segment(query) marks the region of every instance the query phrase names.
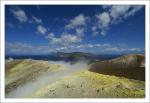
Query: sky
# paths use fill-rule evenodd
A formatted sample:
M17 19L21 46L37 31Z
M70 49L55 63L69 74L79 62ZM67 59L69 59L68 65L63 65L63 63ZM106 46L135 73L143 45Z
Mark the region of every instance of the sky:
M144 5L6 5L5 8L5 50L6 54L10 55L15 54L21 55L25 54L47 54L57 52L85 52L99 54L118 54L141 53L145 53L145 9Z

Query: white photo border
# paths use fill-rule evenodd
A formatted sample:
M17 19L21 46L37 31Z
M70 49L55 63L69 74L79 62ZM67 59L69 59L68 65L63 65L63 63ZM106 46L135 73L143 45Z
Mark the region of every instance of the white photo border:
M37 103L44 102L81 102L117 102L121 103L122 102L132 102L132 103L136 102L140 102L144 103L145 102L149 102L149 78L150 78L149 74L150 70L149 66L150 62L149 55L149 38L150 32L149 28L150 18L150 2L148 1L144 1L130 0L132 1L126 0L109 0L93 1L95 0L87 1L89 0L81 1L77 1L73 0L67 1L69 0L63 1L64 0L58 1L31 1L33 0L27 1L22 1L16 0L18 1L1 1L1 6L0 4L1 9L0 13L1 13L0 29L1 34L0 35L0 71L1 81L0 85L1 87L0 91L1 91L0 97L0 101L9 103L10 102L19 102L17 103L24 102L33 102ZM145 82L145 98L140 99L132 98L127 99L117 98L112 99L110 98L89 99L88 98L80 99L72 99L68 98L60 99L61 98L55 99L7 99L5 98L4 89L4 80L5 75L4 71L5 63L5 5L131 5L145 5L145 50L146 64L145 73L146 77Z

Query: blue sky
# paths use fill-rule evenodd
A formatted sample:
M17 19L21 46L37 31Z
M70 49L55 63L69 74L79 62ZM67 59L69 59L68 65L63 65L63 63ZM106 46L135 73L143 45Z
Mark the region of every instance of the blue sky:
M82 5L29 5L7 5L5 8L5 42L6 40L5 46L6 54L47 54L53 52L87 52L99 54L114 54L137 53L145 53L145 7L142 5Z

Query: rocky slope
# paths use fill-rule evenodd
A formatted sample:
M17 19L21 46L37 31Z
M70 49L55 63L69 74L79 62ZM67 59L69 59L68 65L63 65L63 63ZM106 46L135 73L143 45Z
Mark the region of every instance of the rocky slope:
M128 55L122 56L121 57L110 60L103 61L99 62L100 61L91 64L91 66L90 71L99 73L103 74L112 75L121 76L133 79L140 80L144 81L145 79L145 56L140 54L132 54Z
M87 64L82 62L75 64L70 64L63 62L51 62L39 60L35 60L26 59L22 60L6 60L5 77L5 92L6 98L144 98L145 96L145 82L143 81L138 80L130 79L125 76L114 76L108 73L108 74L102 72L96 71L92 72L87 69L91 68ZM121 59L113 59L112 61L120 64L120 60L123 60ZM91 65L93 68L95 64L97 68L97 64L96 63ZM138 61L139 62L140 61L136 59L136 61ZM126 55L125 57L122 58L126 58ZM92 67L90 70L93 69Z
M43 87L29 96L27 97L38 98L142 98L146 95L144 95L145 89L144 87L145 83L141 81L127 79L125 78L121 78L113 76L104 75L96 73L90 72L86 70L87 71L82 71L75 73L76 74L64 78L51 84L49 84Z
M23 85L28 82L33 81L33 82L36 81L37 78L44 73L48 72L52 72L52 73L57 71L57 72L65 68L61 65L54 65L46 61L35 60L31 60L29 59L27 60L18 60L8 61L8 60L6 61L5 76L5 92L8 93L12 91L18 87Z

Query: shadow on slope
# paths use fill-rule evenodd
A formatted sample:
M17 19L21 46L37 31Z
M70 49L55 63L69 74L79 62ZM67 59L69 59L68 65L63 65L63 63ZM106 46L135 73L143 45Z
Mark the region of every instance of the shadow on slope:
M91 68L89 70L93 72L101 73L102 74L113 75L117 76L126 77L132 79L140 80L145 81L145 57L144 55L140 55L130 54L131 55L127 55L114 59L100 62L96 62L92 64L91 63Z

